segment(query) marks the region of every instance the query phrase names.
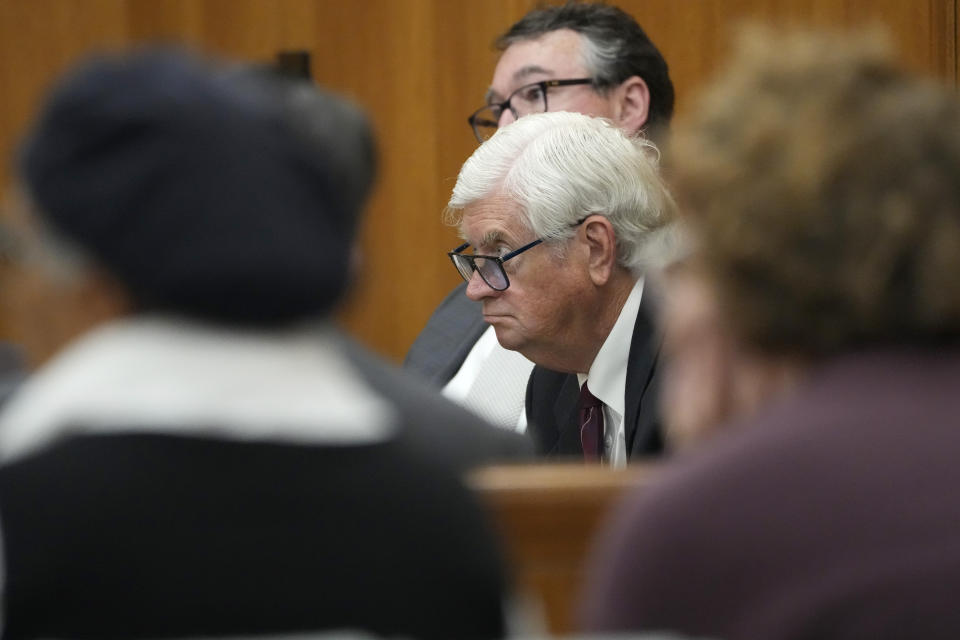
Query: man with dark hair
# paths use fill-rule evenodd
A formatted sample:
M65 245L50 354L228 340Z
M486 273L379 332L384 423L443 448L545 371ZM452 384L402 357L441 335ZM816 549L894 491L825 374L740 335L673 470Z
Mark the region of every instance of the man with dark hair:
M683 270L685 336L671 336L680 324L666 326L664 386L700 387L697 411L679 407L680 395L668 393L663 412L670 428L680 421L689 446L656 482L625 502L608 534L600 539L586 594L586 626L595 631L667 630L726 640L857 640L865 638L953 639L960 636L960 493L960 429L960 284L960 104L955 89L907 73L883 40L866 34L820 34L761 31L743 39L733 64L713 83L700 108L674 133L674 176L696 244Z
M645 101L645 118L609 102L605 113L583 112L613 118L627 133L640 133L657 142L658 132L669 125L674 106L674 91L666 62L660 52L635 20L619 8L603 4L569 3L561 6L548 7L531 11L495 41L495 48L505 53L514 46L541 40L540 46L559 50L567 44L577 48L590 82L588 86L605 99L611 100L618 90L627 94L639 85ZM497 70L501 77L522 71L524 77L534 75L531 69L516 69L502 63ZM482 116L472 115L472 124L479 127L489 112L481 112ZM496 72L487 104L498 96L493 88L499 86ZM577 37L557 33L565 30L573 32ZM623 86L634 77L640 81ZM506 107L493 115L505 115ZM532 60L523 64L541 64ZM490 118L499 124L500 118ZM552 90L546 86L544 93Z
M497 39L496 45L502 52L483 106L468 118L474 134L481 143L501 127L527 114L549 111L571 111L608 118L629 135L646 135L656 141L665 131L673 110L674 92L663 57L634 19L617 7L591 3L572 3L533 10ZM425 377L451 397L506 428L525 430L528 416L524 409L524 393L534 364L518 353L501 348L491 327L485 322L479 304L465 296L465 285L460 285L441 303L409 351L403 366ZM653 437L640 453L656 453L659 449L659 438ZM565 382L559 377L549 385Z
M342 337L328 316L349 283L356 220L373 176L373 145L366 119L356 108L310 87L219 68L173 51L92 60L58 83L26 140L18 167L28 201L19 211L20 263L4 274L4 296L18 296L25 343L39 369L11 397L0 416L0 502L4 637L175 638L293 635L349 628L388 638L496 638L505 635L505 578L496 543L481 510L454 472L467 465L523 450L501 439L509 434L471 422L473 416L403 381Z

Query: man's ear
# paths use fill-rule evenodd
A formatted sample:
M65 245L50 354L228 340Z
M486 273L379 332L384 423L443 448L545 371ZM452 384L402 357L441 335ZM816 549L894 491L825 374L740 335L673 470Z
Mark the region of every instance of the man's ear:
M596 286L603 286L610 280L616 267L617 254L615 229L606 217L599 215L590 215L583 224L579 232L581 239L588 251L588 268L591 279Z
M638 76L631 76L622 83L616 90L616 119L618 126L629 135L636 135L646 124L649 116L650 100L650 91L645 81Z

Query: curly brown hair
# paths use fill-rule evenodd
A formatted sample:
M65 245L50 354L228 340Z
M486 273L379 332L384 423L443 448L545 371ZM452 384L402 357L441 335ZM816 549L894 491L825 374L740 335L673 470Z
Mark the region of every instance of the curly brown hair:
M727 318L740 341L764 352L818 357L874 345L955 343L960 333L960 102L954 90L899 69L881 33L838 34L782 32L753 27L742 32L734 60L710 87L695 111L679 123L668 160L689 223L700 243L700 260L716 286Z

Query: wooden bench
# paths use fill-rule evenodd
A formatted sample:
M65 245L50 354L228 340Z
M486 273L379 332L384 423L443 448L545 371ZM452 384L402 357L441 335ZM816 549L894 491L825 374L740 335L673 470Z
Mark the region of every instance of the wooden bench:
M489 508L505 542L505 549L512 568L517 588L524 597L531 597L542 610L550 634L566 634L573 631L577 597L582 587L585 561L595 535L611 507L627 489L643 485L655 471L654 465L633 465L624 470L614 471L603 467L578 464L541 464L535 465L485 467L472 473L467 480Z

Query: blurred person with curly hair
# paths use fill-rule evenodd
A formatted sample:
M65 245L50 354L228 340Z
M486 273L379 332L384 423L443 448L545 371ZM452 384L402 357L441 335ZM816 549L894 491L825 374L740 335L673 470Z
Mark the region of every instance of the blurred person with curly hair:
M595 631L666 630L728 639L955 638L960 634L960 614L954 594L960 589L960 513L957 416L960 412L960 284L960 102L954 90L900 70L882 36L769 32L756 28L743 36L738 55L675 134L672 158L677 190L697 249L683 268L683 278L717 347L706 363L713 375L697 377L714 410L687 414L686 432L711 436L679 457L653 487L627 500L598 545L584 607L585 626ZM670 389L698 371L691 344L671 337L668 324L665 419L683 418Z

